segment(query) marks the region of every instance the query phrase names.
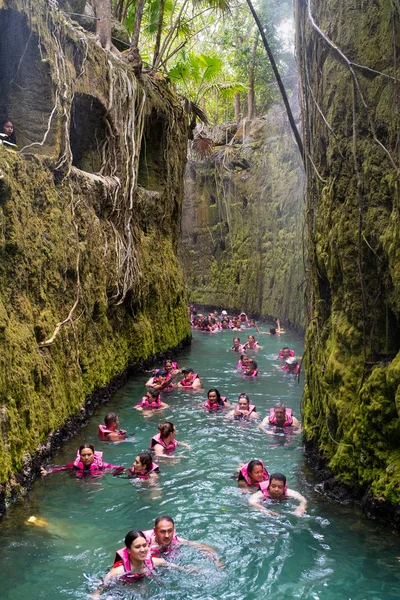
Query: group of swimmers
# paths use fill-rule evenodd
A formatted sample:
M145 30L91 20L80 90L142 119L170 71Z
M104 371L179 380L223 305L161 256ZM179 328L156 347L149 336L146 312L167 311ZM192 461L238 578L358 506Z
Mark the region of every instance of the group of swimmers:
M148 531L132 530L126 534L124 547L116 551L113 566L92 597L98 597L104 585L114 579L132 582L152 573L159 565L186 570L165 559L167 553L179 544L190 544L208 553L221 565L214 549L206 545L188 541L176 535L173 517L161 514L156 520L153 529ZM156 481L160 472L159 462L165 459L179 459L187 457L176 452L180 446L189 451L191 446L176 439L177 430L173 422L167 421L159 423L158 430L150 439L148 449L137 454L132 466L126 467L105 462L101 451L96 450L93 444L85 443L81 445L74 460L66 465L41 470L43 475L64 470L72 470L79 476L86 474L95 475L109 469L113 475L152 482ZM269 510L268 504L280 502L288 498L296 500L300 503L293 513L300 516L306 511L307 501L301 494L288 488L285 475L278 472L269 474L261 460L254 459L243 465L239 465L237 474L238 486L250 492L249 505L275 517L276 512ZM161 400L161 394L177 389L203 390L203 385L200 376L191 368L180 369L176 361L169 359L164 361L162 368L155 371L146 383L146 393L134 408L143 412L144 416L161 412L170 406ZM240 393L236 404L231 404L215 387L207 391L207 399L201 406L211 412L226 409L225 419L255 421L260 419L257 409L245 392ZM300 423L294 416L291 409L278 402L262 421L259 428L268 435L273 435L278 431L285 433L291 431L297 433L301 431ZM118 414L110 412L105 416L104 423L97 426L101 441L116 443L133 440L119 424ZM237 353L241 353L238 368L243 369L245 376L257 376L257 364L246 356L243 351L255 351L261 347L253 336L249 335L246 343L241 345L239 338L234 338L232 350ZM285 346L280 352L278 359L286 361L294 357L294 352Z

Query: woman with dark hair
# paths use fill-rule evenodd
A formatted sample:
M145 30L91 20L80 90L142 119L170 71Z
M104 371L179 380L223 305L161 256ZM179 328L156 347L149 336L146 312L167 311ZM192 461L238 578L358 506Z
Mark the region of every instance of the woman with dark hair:
M134 462L133 467L128 469L128 479L133 479L134 478L144 480L152 479L156 479L159 472L160 471L158 465L153 462L151 452L142 452L137 455Z
M261 482L268 482L269 476L264 464L261 460L254 459L241 467L238 473L237 481L239 487L255 487L261 489Z
M95 592L91 598L98 598L104 586L111 580L117 578L128 583L134 583L142 579L147 576L151 576L158 566L163 566L175 568L184 571L188 570L160 558L151 556L147 540L142 531L133 530L127 533L124 542L124 547L116 551L113 566L105 577L103 583Z
M142 399L134 408L140 411L144 411L148 414L152 414L154 411L169 408L169 405L161 401L161 396L159 390L152 387L148 387L146 394Z
M75 460L66 465L53 467L49 469L41 468L41 474L46 475L50 473L67 470L73 470L80 474L95 474L108 469L112 469L120 471L124 471L124 467L111 464L103 461L103 453L101 452L95 451L93 444L85 443L79 447Z
M207 401L202 405L206 408L210 410L217 410L221 408L227 408L231 406L227 401L226 397L221 396L220 392L215 388L213 388L208 391L207 396Z
M0 129L1 129L0 134L0 139L2 143L6 146L11 146L9 147L15 146L16 148L17 143L15 134L14 125L10 120L6 120L1 124Z
M179 445L183 446L189 450L192 448L187 444L182 442L178 442L175 438L176 434L176 430L175 425L171 422L165 422L158 425L159 434L152 437L150 441L150 450L153 450L156 456L172 458L186 458L182 456L171 456L178 446Z

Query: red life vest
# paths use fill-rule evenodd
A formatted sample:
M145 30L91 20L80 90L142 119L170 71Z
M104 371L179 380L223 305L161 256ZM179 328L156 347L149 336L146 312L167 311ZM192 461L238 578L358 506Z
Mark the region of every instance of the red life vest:
M161 436L160 432L159 434L151 438L151 442L150 449L153 449L156 444L160 444L164 449L167 454L172 454L176 449L178 445L177 441L175 440L171 440L167 447Z
M129 468L128 470L130 478L133 478L145 480L149 478L151 473L157 473L159 472L159 468L157 464L156 463L152 463L151 469L149 471L145 472L135 472L134 468Z
M122 429L121 429L114 431L109 429L104 425L100 425L98 426L99 434L100 438L105 441L107 440L107 434L113 433L117 433L118 435L126 437L126 431Z
M188 382L184 379L183 378L180 382L180 385L183 387L192 387L195 380L198 378L200 379L197 373L195 373L191 381L192 382Z
M114 565L119 562L122 561L126 574L120 576L121 581L129 582L134 582L141 579L150 574L154 569L154 565L150 553L148 555L145 560L145 566L147 572L141 573L131 573L130 559L127 548L124 547L116 551L114 561Z
M292 409L290 408L286 408L285 411L286 415L286 419L282 426L282 427L291 426L293 423ZM270 411L269 420L269 424L277 426L278 424L275 418L274 408L271 408Z
M149 400L146 396L142 397L142 401L136 405L139 407L145 408L153 408L155 409L160 408L161 404L161 398L160 394L159 394L156 401L149 402Z
M217 410L224 407L224 405L228 398L220 396L221 403L218 402L212 405L210 405L208 398L207 400L204 404L204 407L210 410Z

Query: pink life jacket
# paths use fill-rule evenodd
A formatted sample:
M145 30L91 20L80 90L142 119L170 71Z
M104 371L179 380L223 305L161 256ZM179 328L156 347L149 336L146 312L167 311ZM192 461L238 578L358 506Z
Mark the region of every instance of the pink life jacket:
M269 476L267 471L262 461L260 461L262 465L263 469L264 482L255 483L251 482L251 480L248 471L248 467L249 463L248 463L241 468L239 472L241 473L247 485L252 486L259 486L261 490L261 483L267 482L269 480Z
M180 381L180 385L183 387L192 387L195 380L198 378L200 379L197 373L195 373L193 378L192 378L191 382L188 382L183 379Z
M172 439L167 447L165 443L161 438L161 434L160 433L151 438L151 444L150 449L153 449L156 444L160 444L164 449L167 454L172 454L176 449L178 445L177 441Z
M114 560L114 564L122 560L126 575L121 575L119 579L126 582L134 582L143 578L154 570L154 566L150 552L145 560L145 567L148 572L142 573L131 573L131 569L130 560L127 547L124 547L116 551Z
M210 406L208 398L207 400L204 404L204 407L210 410L217 410L224 407L224 405L228 398L221 396L220 399L222 402L223 403L218 403L211 405Z
M249 404L248 412L249 414L250 415L253 411L256 412L256 406L251 404ZM240 411L239 405L237 405L235 409L236 410L241 412L243 411Z
M97 471L102 469L103 467L103 459L102 461L103 452L95 451L94 454L94 460L92 464L90 466L90 471ZM77 456L73 464L74 468L84 471L85 467L80 458L79 448L77 454Z
M256 340L251 346L249 342L244 343L243 350L247 350L247 349L251 350L260 347L260 345Z
M251 375L246 374L244 371L243 376L248 377L256 377L258 374L258 369L255 369Z
M281 349L278 356L279 359L283 359L283 349ZM289 351L289 356L292 357L296 356L295 355L295 352L292 350Z
M142 401L136 405L139 407L145 408L145 409L149 408L153 408L155 409L160 408L161 404L161 398L160 394L159 394L156 401L149 402L147 396L142 397Z
M237 369L245 369L247 365L244 365L241 360L239 360L237 365Z
M146 472L140 472L136 473L133 468L128 469L129 474L131 479L132 478L145 480L150 478L151 473L157 473L159 472L159 468L157 464L153 462L150 470Z
M293 424L293 420L292 409L290 408L286 408L285 411L286 415L286 419L282 427L290 426ZM274 408L270 408L269 423L269 424L274 425L278 425L278 424L275 418Z
M151 530L147 530L143 532L145 536L149 546L150 553L152 557L158 557L163 554L173 551L179 543L178 537L175 532L170 546L164 548L164 547L160 548L155 538L154 529Z
M171 381L168 386L165 387L161 390L164 392L168 392L173 390L174 388L172 381ZM168 373L167 377L166 375L166 380L170 380L172 379L170 374ZM153 385L157 385L156 377L153 377Z
M264 498L265 499L271 498L269 492L269 480L265 481L264 481L259 484L260 490L263 492ZM285 484L284 489L284 497L288 496L287 495L287 491L288 487L287 484Z
M100 438L104 441L108 440L107 439L107 434L113 433L117 433L118 435L126 437L126 431L122 429L121 429L114 431L109 429L104 425L99 424L101 425L98 426L99 434Z

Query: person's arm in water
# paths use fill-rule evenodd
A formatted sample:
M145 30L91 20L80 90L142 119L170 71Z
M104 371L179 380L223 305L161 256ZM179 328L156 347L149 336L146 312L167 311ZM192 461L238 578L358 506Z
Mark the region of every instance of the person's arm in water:
M264 495L262 491L258 491L250 496L249 500L249 504L253 507L263 511L270 515L275 516L279 516L279 514L275 512L268 509L262 504L261 503L264 497Z
M306 512L307 506L307 501L305 497L301 494L294 490L288 489L287 488L286 497L295 499L295 500L299 501L299 505L295 510L293 513L297 516L301 516Z
M219 567L225 566L219 560L218 555L216 551L213 547L206 544L192 541L186 539L178 536L179 543L193 547L199 549L199 550L208 554L211 554L213 559Z
M153 448L152 449L157 457L165 459L175 459L186 458L188 457L182 455L166 454L164 449L162 445L160 444L155 444Z
M115 442L120 441L125 441L126 439L126 434L122 434L122 435L117 432L111 432L113 433L106 434L105 437L105 441Z

